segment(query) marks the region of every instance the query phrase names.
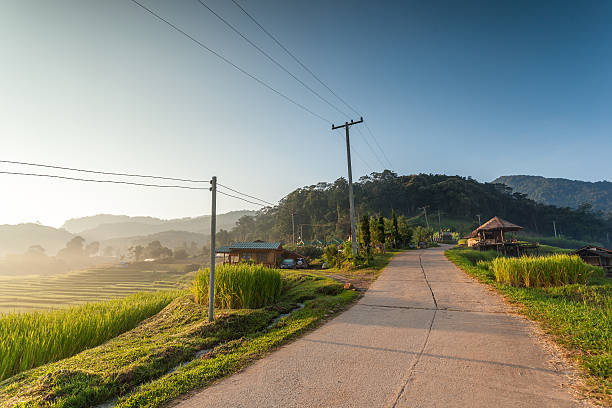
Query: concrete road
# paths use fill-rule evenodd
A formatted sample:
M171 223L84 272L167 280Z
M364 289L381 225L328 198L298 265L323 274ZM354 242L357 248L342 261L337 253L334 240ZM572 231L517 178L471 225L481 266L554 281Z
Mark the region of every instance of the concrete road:
M444 257L443 248L404 252L395 256L381 276L355 305L320 328L283 347L239 373L205 389L176 404L181 407L510 407L572 407L585 406L572 398L567 375L559 365L550 363L553 357L537 339L531 323L511 313L499 296L468 277Z

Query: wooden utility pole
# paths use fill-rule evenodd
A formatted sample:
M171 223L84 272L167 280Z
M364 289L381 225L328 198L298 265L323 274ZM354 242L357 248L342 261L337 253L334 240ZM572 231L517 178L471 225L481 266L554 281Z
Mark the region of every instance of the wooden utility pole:
M208 318L210 322L214 321L214 297L215 293L214 289L215 273L216 241L215 243L216 227L216 201L217 181L217 177L213 176L211 182L210 180L211 186L210 190L212 193L211 224L211 260L210 265L209 288L209 313Z
M359 121L355 122L356 121L347 122L343 125L336 126L332 123L332 131L341 128L345 128L346 134L346 142L347 156L348 170L349 192L350 218L351 216L351 236L353 256L357 256L357 240L356 235L355 212L353 191L352 178L351 154L350 149L350 144L349 127L353 125L358 124L363 122L362 116Z
M423 209L427 227L429 230L429 225L427 215L427 211L426 213L427 206L422 207L420 208Z
M553 220L554 235L556 239L557 237L556 222L556 221Z

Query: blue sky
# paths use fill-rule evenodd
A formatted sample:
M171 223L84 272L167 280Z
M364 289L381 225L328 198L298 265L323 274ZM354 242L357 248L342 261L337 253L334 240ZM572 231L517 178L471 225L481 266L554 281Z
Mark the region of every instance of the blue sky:
M465 1L411 2L239 0L241 4L352 106L356 107L364 116L397 173L454 173L486 181L508 174L529 174L594 181L611 178L612 88L612 3L605 1L569 2L475 2ZM206 179L217 174L219 182L274 202L295 188L347 176L343 138L330 130L328 123L306 113L202 49L127 0L91 1L48 1L4 0L0 5L0 91L0 159L48 163L103 170L133 172ZM0 224L33 221L58 226L68 217L105 213L178 217L209 213L210 199L207 192L173 191L0 176L3 194ZM143 3L243 68L335 124L347 119L317 98L228 29L195 0L142 0ZM206 0L207 4L302 79L343 110L348 110L285 54L228 0ZM363 139L376 146L365 130L352 133L355 152L354 177L384 168ZM225 196L219 200L219 211L257 207ZM0 170L25 170L19 166L0 165Z

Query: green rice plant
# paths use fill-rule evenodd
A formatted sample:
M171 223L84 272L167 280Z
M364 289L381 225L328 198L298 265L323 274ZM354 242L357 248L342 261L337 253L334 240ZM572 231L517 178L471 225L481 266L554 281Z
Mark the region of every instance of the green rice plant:
M548 287L579 283L582 284L586 283L591 275L595 272L593 267L583 262L581 258L576 255L556 254L551 256L537 257L505 258L501 257L494 259L491 264L492 269L498 282L514 286L531 287Z
M277 302L281 293L282 285L281 273L277 270L259 265L247 264L239 264L237 265L224 265L216 268L214 284L215 290L215 299L214 303L216 307L229 309L258 308ZM193 289L196 303L208 304L209 282L209 268L198 270L195 277Z
M98 345L122 333L132 329L143 320L157 313L181 293L177 291L163 291L165 292L138 293L119 299L45 312L41 311L0 315L0 381L20 372L74 355L84 350Z

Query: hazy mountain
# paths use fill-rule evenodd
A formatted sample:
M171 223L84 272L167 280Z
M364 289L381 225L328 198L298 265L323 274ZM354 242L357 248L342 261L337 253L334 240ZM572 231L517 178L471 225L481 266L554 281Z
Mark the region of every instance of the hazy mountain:
M114 238L126 238L138 236L144 236L166 231L183 231L208 235L210 231L210 216L191 217L165 220L149 217L135 217L104 215L94 216L69 220L64 224L64 228L70 227L72 231L89 241L102 241ZM240 217L247 215L255 215L254 211L235 211L217 215L217 229L232 229ZM79 229L84 226L88 226L88 229Z
M139 217L132 217L124 215L99 214L97 215L70 219L64 223L61 228L73 233L77 234L83 231L93 229L104 224L113 224L127 222L135 222L153 225L163 223L163 220L157 218L141 216Z
M605 213L612 214L612 182L607 181L589 182L559 178L547 178L539 176L517 175L498 177L493 183L503 183L510 187L516 192L527 194L528 198L532 199L538 202L563 207L577 208L584 203L591 203L594 211L602 211Z
M131 217L123 215L110 215L104 214L94 216L72 219L68 221L59 229L32 223L13 225L0 225L0 255L23 253L32 245L41 245L46 251L46 255L55 255L72 238L77 235L83 236L87 243L94 241L101 241L101 250L106 246L112 246L120 249L135 245L143 245L158 239L163 245L172 249L181 246L184 241L189 246L193 240L200 247L209 241L210 227L210 216L164 220L151 217ZM254 215L254 211L236 211L217 215L217 229L232 229L235 225L237 220L244 215Z
M151 242L157 240L164 246L173 249L184 247L190 248L193 241L199 249L210 242L210 234L205 234L183 231L165 231L157 233L143 236L136 236L120 238L114 238L103 241L99 244L102 250L107 247L112 247L114 255L118 251L122 254L127 253L129 247L140 245L145 246Z
M25 224L11 225L0 225L0 255L5 255L11 253L24 253L31 245L39 245L43 247L48 255L53 255L67 243L74 235L65 230L32 223Z

